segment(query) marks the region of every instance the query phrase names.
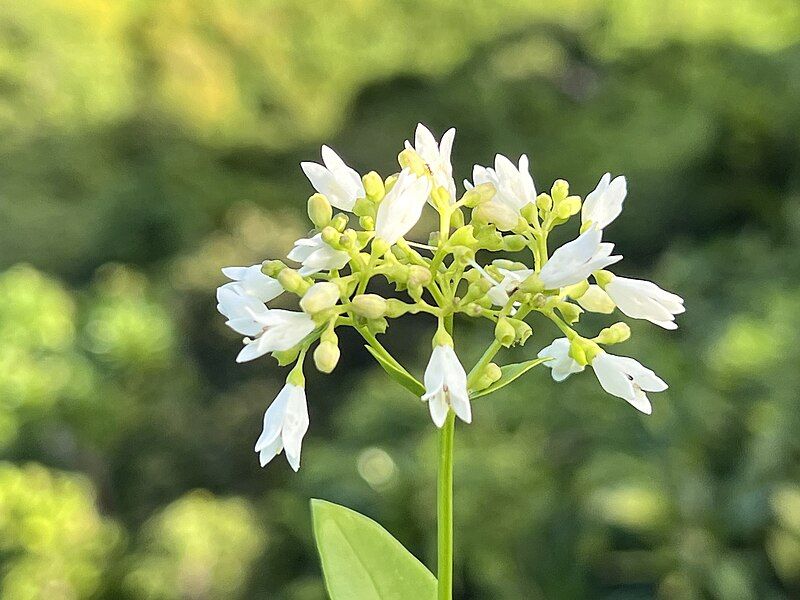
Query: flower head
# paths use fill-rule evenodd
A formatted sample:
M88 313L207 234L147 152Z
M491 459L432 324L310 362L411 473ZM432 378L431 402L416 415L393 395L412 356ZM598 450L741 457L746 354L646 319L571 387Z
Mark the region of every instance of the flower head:
M495 189L495 195L482 205L481 209L499 229L507 231L515 227L519 221L521 209L527 204L535 202L536 198L536 192L533 180L529 172L529 162L526 154L521 156L517 167L505 156L498 154L495 158L495 168L475 165L473 169L473 185L465 180L464 184L467 189L486 183L491 183Z
M366 196L361 178L357 172L345 164L335 151L323 144L321 151L324 166L313 162L302 162L300 166L316 190L327 198L331 205L341 210L352 211L356 200Z
M305 391L304 387L292 384L287 382L265 413L263 423L263 430L255 445L255 450L259 455L260 464L263 467L284 450L288 461L294 471L299 471L302 440L309 427L309 419Z
M593 191L588 194L583 204L581 218L584 225L591 222L592 226L602 230L620 215L627 192L626 178L620 175L612 180L610 173L606 173Z
M303 265L297 272L304 277L324 270L339 269L345 266L349 260L347 252L337 250L330 246L322 239L322 235L319 233L310 238L302 238L296 241L293 248L286 257Z
M421 399L428 402L431 416L434 423L438 428L443 426L450 407L461 420L470 423L472 418L471 407L467 386L467 378L466 373L452 347L446 344L436 346L433 350L424 375L425 393Z
M574 240L565 244L557 249L541 270L540 275L541 282L549 289L556 289L577 283L585 279L593 272L604 268L621 260L623 256L611 256L614 244L602 242L602 232L595 228L590 228Z
M252 360L271 352L289 350L298 344L315 329L315 325L311 317L307 313L277 309L267 309L258 313L253 312L251 316L260 328L256 338L248 341L235 360L240 363Z
M676 329L675 315L685 312L682 297L664 290L652 282L642 280L613 276L611 280L605 286L605 290L620 310L626 315L632 318L645 319L666 329Z
M652 407L645 392L659 392L667 389L667 384L655 374L652 370L648 369L632 358L613 355L602 351L593 358L591 365L601 385L606 392L625 400L640 411L646 414L651 414Z
M561 382L572 374L583 371L585 367L572 358L569 353L570 349L570 341L566 338L560 338L555 340L548 346L542 349L537 356L539 358L551 358L543 364L551 369L552 378L557 382Z
M452 173L451 154L455 133L455 128L450 128L444 133L441 139L441 143L437 144L436 140L430 130L420 123L416 127L414 145L407 141L405 143L405 148L414 150L425 162L433 178L434 184L447 190L450 196L451 202L455 201L456 189Z
M430 183L427 177L418 177L408 169L404 169L391 189L383 199L378 207L375 225L376 237L382 239L389 244L394 244L409 231L418 221L430 193Z

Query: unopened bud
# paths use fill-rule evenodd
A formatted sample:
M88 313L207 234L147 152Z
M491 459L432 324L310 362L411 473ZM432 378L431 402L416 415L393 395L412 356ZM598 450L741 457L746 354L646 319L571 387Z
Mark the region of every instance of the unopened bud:
M429 269L420 265L410 265L408 268L408 282L409 284L425 286L429 284L432 280L432 275Z
M537 196L536 201L536 207L543 211L548 211L552 210L553 204L553 200L550 194L542 193Z
M276 278L279 273L288 266L280 260L271 260L269 261L265 261L262 266L262 270L268 277Z
M481 372L475 382L473 389L475 391L480 391L485 389L497 381L502 377L502 371L498 365L494 363L488 363Z
M354 203L352 212L357 216L361 217L366 216L370 216L374 217L376 213L376 204L372 201L365 197L363 198L358 198Z
M331 204L325 196L319 193L315 193L309 198L307 208L308 216L317 229L322 229L330 223L333 214Z
M503 250L511 252L517 252L522 250L526 247L527 243L526 239L520 235L508 235L503 237Z
M450 221L450 228L457 229L464 226L465 222L464 213L460 208L456 208L451 212Z
M416 151L410 148L406 148L398 154L398 162L402 168L408 168L415 174L419 176L427 175L427 166L425 162Z
M328 226L323 229L321 233L321 239L328 245L338 249L338 245L340 237L340 232L332 226Z
M514 343L516 336L516 332L514 326L510 323L508 319L503 317L499 319L495 327L495 338L503 347L510 347Z
M532 328L525 322L519 319L509 318L508 321L513 327L515 331L515 342L523 346L527 340L533 333Z
M331 220L330 225L339 232L344 231L349 221L349 217L343 213L339 213Z
M372 253L378 256L383 256L388 251L390 247L389 243L384 240L379 238L373 240L372 245Z
M594 340L596 342L600 344L609 345L620 343L629 339L631 333L628 325L623 322L618 322L609 327L602 330Z
M450 246L460 246L473 247L477 244L477 240L474 235L474 227L470 224L465 226L461 227L454 232L449 239Z
M379 202L384 196L386 192L384 183L379 174L374 171L371 171L362 177L362 182L368 198L373 202Z
M560 202L567 198L569 194L569 183L562 179L557 179L553 184L551 191L552 200L556 205Z
M382 317L386 312L386 300L380 296L375 294L361 294L354 297L351 302L352 309L357 314L368 319L376 319Z
M538 216L537 206L533 203L528 203L520 210L521 217L525 219L526 222L532 224L538 221Z
M465 206L469 208L473 208L483 203L492 199L496 193L496 189L492 183L487 182L475 186L464 194L462 199Z
M340 358L340 350L336 343L329 341L321 341L313 353L313 357L316 368L323 373L329 373L333 371L337 365Z
M363 230L368 231L373 231L375 228L375 221L373 217L369 216L364 216L359 218L359 224Z
M473 302L474 303L470 303L464 307L465 314L471 317L478 317L482 315L484 309L480 305Z
M277 278L284 290L297 295L302 295L310 288L311 284L306 281L295 269L285 268L278 274Z
M333 307L338 301L340 297L340 291L339 287L336 283L325 281L315 283L308 289L299 302L301 309L308 314L312 315L319 312Z
M563 301L558 303L557 308L566 322L569 324L573 324L578 322L583 311L579 306L565 301Z
M557 217L565 220L581 211L581 199L577 196L569 196L559 203L557 207Z

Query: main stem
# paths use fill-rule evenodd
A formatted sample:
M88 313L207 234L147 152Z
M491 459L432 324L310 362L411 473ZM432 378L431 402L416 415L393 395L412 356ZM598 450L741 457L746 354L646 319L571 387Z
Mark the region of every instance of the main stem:
M438 600L452 600L453 578L453 458L455 423L455 413L450 410L443 426L439 432L439 454L437 496L438 554Z

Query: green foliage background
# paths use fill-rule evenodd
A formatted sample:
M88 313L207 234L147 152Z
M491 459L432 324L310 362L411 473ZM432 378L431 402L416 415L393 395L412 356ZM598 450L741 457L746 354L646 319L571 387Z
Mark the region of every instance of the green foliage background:
M497 153L529 153L539 189L563 176L584 196L606 169L629 176L627 210L608 232L626 258L620 273L651 278L686 297L687 310L674 334L636 323L629 350L671 383L648 419L603 393L589 374L556 386L541 368L497 395L475 402L475 424L457 429L457 595L463 599L775 599L800 597L800 5L794 0L437 0L198 0L0 0L0 598L11 600L100 598L317 600L324 597L312 544L308 498L320 497L352 507L378 520L429 565L434 565L435 435L423 405L387 381L354 337L343 336L343 359L334 377L309 376L311 427L299 476L279 461L262 471L252 450L264 409L282 384L281 371L267 359L235 366L238 341L214 312L214 287L223 281L218 267L282 256L307 227L303 219L309 187L297 164L316 157L320 143L329 142L356 168L390 172L397 152L419 119L437 131L457 126L455 168L462 177ZM384 342L418 373L423 367L432 326L423 320L397 322ZM463 360L474 360L490 333L459 323ZM522 361L556 334L535 324L535 337L508 356Z

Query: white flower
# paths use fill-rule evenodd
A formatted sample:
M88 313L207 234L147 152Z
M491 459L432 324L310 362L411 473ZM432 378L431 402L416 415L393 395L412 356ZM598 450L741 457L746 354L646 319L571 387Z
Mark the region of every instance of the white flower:
M275 279L264 274L261 269L261 263L247 267L227 267L222 269L223 274L232 281L220 287L230 289L241 295L251 296L265 303L269 302L277 297L284 291L279 282Z
M517 167L505 156L498 154L495 158L495 169L475 165L473 169L473 182L475 186L486 183L491 183L495 189L495 195L487 202L482 205L482 211L491 217L492 222L501 230L509 230L515 227L520 217L520 211L526 204L535 202L536 196L535 186L529 171L529 162L526 155L521 156ZM467 189L472 189L473 185L465 180L464 184Z
M683 299L679 296L664 290L652 282L615 276L610 282L605 285L605 290L622 312L632 318L645 319L666 329L676 329L675 315L684 312Z
M592 361L591 365L603 389L610 394L625 400L640 411L646 414L651 414L652 407L645 392L659 392L667 389L668 385L651 371L632 358L613 355L601 351Z
M356 199L366 196L361 178L357 172L345 164L335 151L323 144L321 151L324 166L313 162L302 162L301 167L315 189L326 197L332 206L347 211L352 211Z
M421 399L428 402L431 416L436 426L441 428L445 422L448 412L451 407L457 416L467 423L472 422L471 407L467 387L467 375L452 347L448 345L437 345L433 350L424 375L424 380L426 392Z
M256 339L248 341L235 360L240 363L252 360L271 352L287 350L295 346L314 330L315 325L310 316L302 312L289 311L280 309L266 309L261 312L251 314L252 318L259 325L260 330Z
M585 279L593 272L604 268L621 260L622 256L611 256L614 244L601 242L602 236L601 230L594 228L590 228L574 240L565 244L557 249L541 270L540 275L541 282L549 289L556 289L577 283Z
M504 306L510 300L510 295L514 293L522 282L526 280L534 271L530 269L510 270L499 268L497 270L503 277L502 281L496 282L490 278L494 284L487 294L487 296L495 306Z
M336 283L329 281L321 281L315 283L308 289L299 302L301 309L308 314L313 314L333 307L340 300L340 291L339 287Z
M309 419L304 388L287 382L264 414L263 430L255 445L255 451L259 453L260 465L264 466L285 449L288 462L294 471L298 471L300 466L301 444L309 426Z
M406 234L419 220L424 206L430 193L430 180L426 177L417 177L408 169L403 169L394 185L379 204L375 224L376 237L384 240L391 245Z
M262 326L255 316L265 313L269 310L262 301L253 296L239 293L236 288L230 287L230 283L217 288L217 310L227 318L226 324L234 330L243 335L252 336L259 335L262 330Z
M583 225L590 221L595 228L603 229L618 217L622 210L622 205L627 193L626 180L624 176L619 176L611 180L611 173L606 173L592 192L588 194L583 204L581 217Z
M450 195L450 201L455 203L456 189L452 174L451 153L456 129L452 128L444 133L441 139L441 143L437 144L436 140L430 130L420 123L416 127L414 145L412 146L409 141L405 141L405 147L413 150L423 159L431 173L436 186L445 188Z
M544 364L551 369L551 374L553 379L558 382L563 381L572 374L583 371L585 367L577 362L569 355L570 343L567 338L560 338L555 340L548 346L544 348L538 353L537 358L544 358L549 357L553 360L548 360Z
M298 271L300 275L305 276L325 270L338 269L343 268L349 260L347 252L336 250L323 241L321 232L310 238L302 238L296 241L293 248L287 256L291 260L301 263L302 267Z

